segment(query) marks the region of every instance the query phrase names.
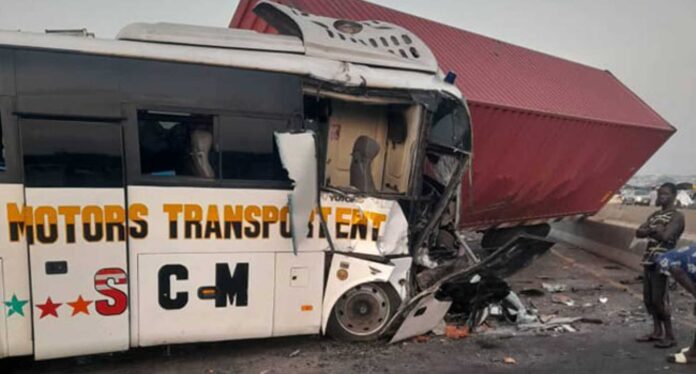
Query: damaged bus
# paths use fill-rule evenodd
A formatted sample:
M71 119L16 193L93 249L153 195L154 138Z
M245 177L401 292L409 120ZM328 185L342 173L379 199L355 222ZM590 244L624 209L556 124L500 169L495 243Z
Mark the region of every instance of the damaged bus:
M459 187L471 160L471 133L467 105L452 82L454 74L444 77L428 47L411 32L384 22L328 19L264 0L255 10L282 33L270 36L247 31L169 24L129 24L114 40L0 31L0 298L0 357L28 355L43 359L127 350L132 347L321 333L348 340L372 340L382 337L396 341L428 331L444 317L452 302L451 285L479 271L505 267L529 244L522 239L479 261L455 233Z

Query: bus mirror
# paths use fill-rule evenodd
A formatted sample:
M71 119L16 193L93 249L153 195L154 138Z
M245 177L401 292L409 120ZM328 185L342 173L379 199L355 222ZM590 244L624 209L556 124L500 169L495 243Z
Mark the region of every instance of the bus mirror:
M299 133L275 133L275 139L283 167L287 170L289 178L293 180L293 189L288 195L288 206L294 253L297 254L298 249L307 238L309 231L309 219L316 206L318 199L317 161L315 138L313 131L306 131Z

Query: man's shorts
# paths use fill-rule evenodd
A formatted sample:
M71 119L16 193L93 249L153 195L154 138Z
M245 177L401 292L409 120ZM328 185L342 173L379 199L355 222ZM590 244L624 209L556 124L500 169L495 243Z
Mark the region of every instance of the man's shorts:
M686 272L692 281L696 283L696 244L690 246L671 250L661 255L657 260L660 272L669 276L669 269L672 267L678 266Z

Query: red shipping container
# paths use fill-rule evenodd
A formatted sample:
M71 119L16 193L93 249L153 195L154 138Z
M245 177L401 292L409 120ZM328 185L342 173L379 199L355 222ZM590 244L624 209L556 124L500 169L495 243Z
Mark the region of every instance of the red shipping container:
M437 58L442 71L454 71L458 76L456 84L468 101L472 114L474 155L471 190L466 180L462 188L463 201L460 222L464 228L478 229L536 223L563 217L592 214L598 211L610 198L668 139L675 132L674 128L609 72L531 50L360 0L280 0L276 1L319 15L357 20L381 20L397 24L415 33L428 44ZM258 0L241 0L229 26L271 33L277 32L251 11Z

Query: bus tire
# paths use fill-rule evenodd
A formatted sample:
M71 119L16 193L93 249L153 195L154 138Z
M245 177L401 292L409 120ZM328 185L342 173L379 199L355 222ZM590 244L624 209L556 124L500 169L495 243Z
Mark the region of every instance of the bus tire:
M373 282L362 284L354 287L345 292L336 302L331 312L327 326L326 334L337 340L353 342L362 341L373 341L378 339L387 327L388 322L395 313L398 308L400 300L396 292L390 284Z

